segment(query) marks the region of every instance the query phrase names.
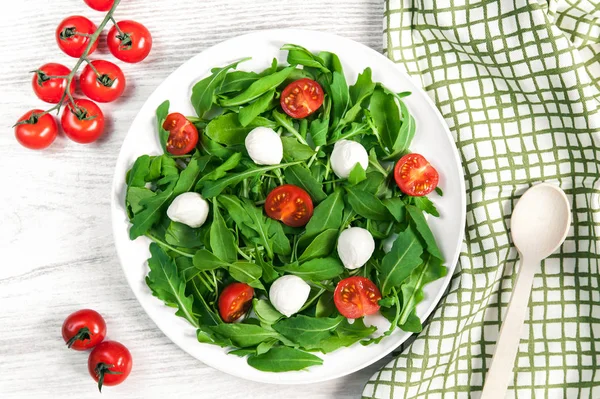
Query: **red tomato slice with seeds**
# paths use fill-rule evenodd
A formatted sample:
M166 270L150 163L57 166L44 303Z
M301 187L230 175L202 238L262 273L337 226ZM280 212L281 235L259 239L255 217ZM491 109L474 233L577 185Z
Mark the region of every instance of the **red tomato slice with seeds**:
M437 171L422 155L415 153L404 155L397 163L394 170L394 177L397 184L401 191L406 194L412 196L424 196L430 193L437 187L439 180L439 175Z
M243 316L250 308L254 294L254 289L247 284L243 283L232 283L225 288L220 295L218 302L219 312L224 322L229 323L233 322Z
M354 276L340 281L337 286L334 293L334 303L341 315L353 319L376 313L380 308L378 302L382 297L380 291L372 281L364 277Z
M170 133L168 138L166 148L168 152L174 155L184 155L190 152L196 147L199 137L197 128L183 115L180 113L172 113L168 115L163 124L163 129L167 130Z
M291 227L299 227L307 224L313 214L313 206L312 199L306 191L296 185L286 184L276 188L269 193L265 202L265 210L268 216L273 219L278 220Z
M291 83L283 90L280 101L282 108L286 114L294 118L299 119L304 118L318 110L321 106L324 99L324 95L322 87L314 80L308 78L304 78Z

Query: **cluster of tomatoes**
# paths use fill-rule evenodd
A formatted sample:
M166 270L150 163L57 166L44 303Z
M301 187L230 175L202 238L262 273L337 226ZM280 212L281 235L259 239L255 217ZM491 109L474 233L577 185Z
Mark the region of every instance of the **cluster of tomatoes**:
M77 143L91 143L98 139L104 132L104 114L96 102L102 103L111 102L120 97L125 89L126 79L120 67L112 62L104 60L91 60L87 57L97 49L100 31L94 23L84 16L71 16L64 19L57 28L55 36L58 46L65 54L79 59L73 71L60 63L48 63L35 70L32 80L32 89L40 100L57 105L45 111L38 109L30 110L20 118L15 126L15 135L20 144L31 149L43 149L49 146L58 136L58 124L50 113L65 105L60 120L60 124L66 136ZM138 22L127 20L114 23L106 37L107 46L113 56L122 61L136 64L146 58L152 48L152 38L147 28ZM114 22L112 13L119 0L83 0L93 9L99 11L109 11L104 20L102 26L110 19ZM73 97L76 87L75 72L82 63L86 64L78 79L81 92L90 99Z
M132 356L128 349L120 343L115 341L104 341L107 329L105 319L97 312L90 309L83 309L73 313L66 318L62 326L62 336L69 348L80 351L92 349L88 361L88 370L93 379L97 382L100 392L103 385L111 386L119 384L125 380L131 372L132 364Z

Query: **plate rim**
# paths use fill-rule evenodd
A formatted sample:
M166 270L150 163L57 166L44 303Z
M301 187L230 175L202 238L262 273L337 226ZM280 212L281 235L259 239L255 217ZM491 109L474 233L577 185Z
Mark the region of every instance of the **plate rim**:
M459 152L449 127L438 108L420 84L397 64L381 53L357 41L330 32L289 28L278 28L259 30L232 37L206 48L186 60L160 82L154 89L141 106L130 124L125 135L116 161L111 188L111 227L114 244L122 271L129 287L139 304L158 329L175 345L189 355L208 366L221 372L251 381L279 385L296 385L323 382L343 377L352 374L369 366L388 355L415 334L410 335L398 340L396 346L372 357L355 367L336 374L323 377L314 377L307 381L283 381L277 377L288 372L278 373L260 372L273 377L269 379L258 379L247 376L242 372L221 367L218 362L205 359L200 359L174 340L162 327L148 309L146 303L138 294L128 276L120 246L117 242L117 225L115 217L118 213L117 194L121 188L121 180L122 176L118 175L120 161L124 153L124 145L138 116L140 111L164 82L172 76L177 74L187 65L207 51L217 46L223 46L230 42L255 37L261 41L264 36L277 37L281 35L318 35L326 37L331 40L345 44L361 47L372 56L392 65L398 74L413 82L433 111L452 145L451 151L459 174L460 203L460 224L459 235L454 253L454 257L451 262L446 262L447 273L439 290L433 298L430 305L424 313L423 320L429 318L440 302L443 295L447 292L460 256L460 251L464 238L466 222L466 190L463 169Z

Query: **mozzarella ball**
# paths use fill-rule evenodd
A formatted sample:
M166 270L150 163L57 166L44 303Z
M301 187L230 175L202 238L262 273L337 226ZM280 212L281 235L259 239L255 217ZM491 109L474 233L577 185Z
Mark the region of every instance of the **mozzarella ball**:
M361 267L369 260L373 253L375 248L375 243L371 234L368 230L358 227L352 227L345 230L339 235L337 247L338 254L342 262L346 268L351 270Z
M347 140L341 140L336 142L330 158L332 170L340 178L347 178L354 167L358 163L366 170L369 163L368 155L366 149L358 142Z
M251 159L258 165L276 165L280 163L283 157L283 148L281 139L277 133L273 129L265 127L257 127L249 133L245 140L245 147Z
M273 306L281 313L288 317L289 317L299 311L305 303L308 298L310 291L310 286L300 277L293 275L285 275L274 281L269 290L269 298Z
M209 211L209 204L200 194L193 192L186 192L176 197L167 210L167 216L173 221L185 224L193 228L197 228L203 225L207 218Z

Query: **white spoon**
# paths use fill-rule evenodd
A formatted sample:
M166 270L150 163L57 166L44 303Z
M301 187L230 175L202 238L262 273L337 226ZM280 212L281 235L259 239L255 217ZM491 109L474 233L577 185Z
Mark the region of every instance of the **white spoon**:
M526 315L535 272L541 261L550 255L561 246L567 235L571 222L571 211L569 202L565 194L560 188L550 184L543 183L531 187L520 199L516 205L511 218L512 239L520 255L520 266L506 314L501 328L494 355L486 377L481 399L504 399L513 371L522 329Z

